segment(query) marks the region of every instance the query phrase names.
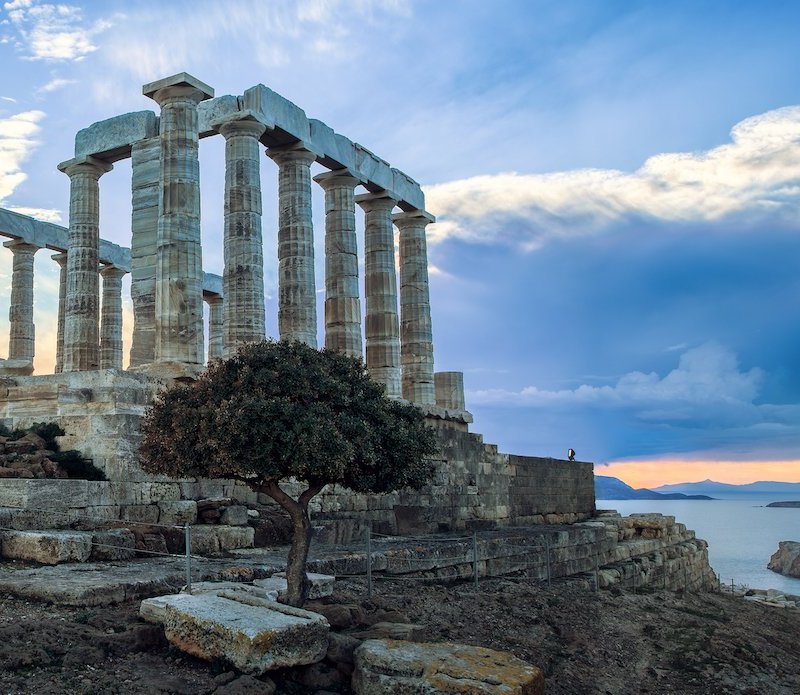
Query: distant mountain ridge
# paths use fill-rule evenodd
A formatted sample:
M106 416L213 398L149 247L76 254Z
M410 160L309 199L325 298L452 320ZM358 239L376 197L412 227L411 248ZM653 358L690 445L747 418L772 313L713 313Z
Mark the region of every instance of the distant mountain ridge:
M618 500L640 499L655 500L667 500L686 499L709 500L714 498L704 495L689 495L678 492L666 493L666 494L647 489L635 489L615 477L595 475L595 494L597 499Z
M663 485L652 489L657 492L670 493L719 495L747 495L754 496L766 494L771 495L779 494L788 495L787 500L791 497L800 495L800 483L796 483L776 481L758 481L750 484L738 485L721 483L707 479L699 482Z

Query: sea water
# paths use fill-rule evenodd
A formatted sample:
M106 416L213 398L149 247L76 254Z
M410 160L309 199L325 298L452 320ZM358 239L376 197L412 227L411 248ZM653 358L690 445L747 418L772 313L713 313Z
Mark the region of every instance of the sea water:
M615 509L621 514L656 512L675 516L677 522L696 532L696 536L709 542L709 562L724 583L730 584L732 578L737 587L743 585L750 588L775 589L800 596L800 579L784 576L766 569L769 558L778 548L779 541L791 540L800 542L800 508L767 508L767 503L789 498L760 496L741 499L693 500L597 500L597 509Z

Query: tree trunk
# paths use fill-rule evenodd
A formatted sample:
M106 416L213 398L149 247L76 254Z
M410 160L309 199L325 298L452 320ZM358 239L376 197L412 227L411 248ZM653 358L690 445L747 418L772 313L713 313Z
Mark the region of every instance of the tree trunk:
M309 584L306 572L306 564L311 542L311 525L308 513L308 504L311 498L321 490L322 486L312 485L300 495L299 499L295 500L281 489L276 481L269 481L260 490L272 498L288 512L293 524L292 541L288 557L286 570L287 588L285 603L291 606L302 607L308 595Z

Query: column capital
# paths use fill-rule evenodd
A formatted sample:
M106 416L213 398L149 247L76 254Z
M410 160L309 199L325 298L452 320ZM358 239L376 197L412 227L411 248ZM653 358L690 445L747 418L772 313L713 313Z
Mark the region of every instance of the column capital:
M15 254L19 253L28 254L35 254L41 247L27 242L22 239L12 239L3 243L3 246L11 250Z
M407 226L413 226L421 224L425 225L436 222L436 217L424 210L418 209L410 211L393 214L392 219L395 225L402 229Z
M227 139L232 136L241 135L248 135L259 139L266 129L272 130L275 126L274 122L268 120L260 113L250 109L239 111L216 120L211 123L211 127L215 129Z
M58 170L66 174L71 178L76 174L85 173L95 174L98 179L105 173L109 172L113 169L113 165L97 158L90 156L84 156L64 161L57 166Z
M325 190L342 187L354 188L361 183L361 179L355 176L347 169L343 168L322 173L313 177L313 180L321 186Z
M265 154L279 165L291 162L298 162L310 165L316 161L316 155L304 146L302 142L298 142L288 146L271 147L266 150Z
M189 99L197 103L214 97L214 89L186 72L182 72L175 75L168 77L143 85L142 90L143 95L153 99L161 106L170 99L176 98Z
M386 191L383 190L375 193L367 193L355 196L355 201L364 211L383 210L390 211L398 204L398 199L393 197Z
M67 252L63 251L58 253L51 256L52 260L56 261L61 268L65 268L67 261Z
M221 304L223 300L223 296L218 294L214 294L205 292L203 294L203 300L210 306Z
M100 274L104 279L108 278L110 279L123 278L128 272L113 265L106 265L100 268Z

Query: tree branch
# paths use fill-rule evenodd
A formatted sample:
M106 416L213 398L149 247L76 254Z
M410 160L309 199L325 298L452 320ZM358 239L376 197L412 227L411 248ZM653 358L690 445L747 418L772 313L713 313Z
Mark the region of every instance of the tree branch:
M308 488L300 495L298 499L298 503L305 509L306 509L310 500L317 494L321 491L325 484L315 483L317 484L310 484Z

